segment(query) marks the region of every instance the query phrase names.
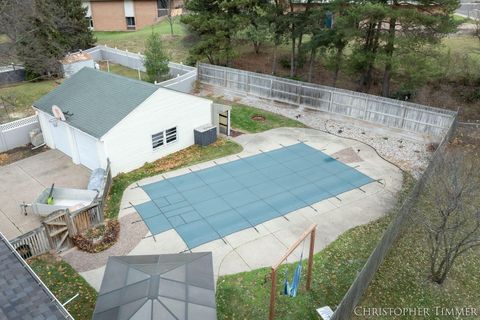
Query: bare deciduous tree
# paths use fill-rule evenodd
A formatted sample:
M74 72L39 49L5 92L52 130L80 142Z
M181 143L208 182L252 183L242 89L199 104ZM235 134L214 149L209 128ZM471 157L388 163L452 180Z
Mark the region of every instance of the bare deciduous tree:
M440 284L444 282L458 257L468 251L480 245L480 200L478 196L480 192L480 176L478 172L478 162L473 157L457 152L448 152L443 156L442 163L437 166L428 180L424 195L421 199L418 211L427 231L430 254L430 273L432 281Z
M474 18L473 16L474 24L474 35L476 38L480 40L480 10L475 10L474 13Z

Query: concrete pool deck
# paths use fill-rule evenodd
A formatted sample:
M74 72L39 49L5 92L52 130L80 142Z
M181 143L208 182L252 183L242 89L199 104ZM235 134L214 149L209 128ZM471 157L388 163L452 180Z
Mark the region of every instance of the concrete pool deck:
M351 228L377 219L385 214L394 205L396 194L401 189L403 177L401 171L393 165L379 157L373 149L360 142L334 136L314 129L294 128L280 128L261 133L242 135L234 139L245 148L238 156L245 157L297 143L301 141L353 167L374 179L381 179L381 183L375 182L339 195L335 198L326 199L315 204L289 213L283 217L276 218L259 225L255 229L251 228L228 235L223 240L219 239L194 248L192 252L212 251L215 276L236 273L273 265L303 232L307 228L315 222L318 226L314 252L319 252L341 234ZM148 232L128 254L133 255L175 253L184 251L188 247L173 228L152 238ZM126 217L135 220L130 215L140 218L133 208L129 208L129 203L138 204L151 200L141 188L134 188L133 184L123 195L119 219ZM181 169L138 181L140 185L146 184L198 170L238 159L237 155L233 155ZM104 262L95 262L95 255L91 255L92 269L87 271L82 270L81 274L95 289L99 290L104 270ZM300 257L301 245L287 262L293 262ZM305 244L304 259L308 253L308 244Z

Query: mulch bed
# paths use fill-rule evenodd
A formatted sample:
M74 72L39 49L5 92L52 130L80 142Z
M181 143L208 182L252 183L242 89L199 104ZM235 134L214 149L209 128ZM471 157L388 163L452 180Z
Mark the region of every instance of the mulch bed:
M120 225L118 220L110 220L103 226L98 226L93 228L73 237L73 241L76 246L81 250L91 253L97 253L105 250L113 246L117 241L119 236L120 230Z
M32 150L33 146L31 145L27 145L21 147L15 148L2 153L0 153L0 166L4 166L12 163L29 157L43 152L49 149L45 146Z
M244 132L239 131L231 129L230 132L230 136L233 137L237 137L244 134Z

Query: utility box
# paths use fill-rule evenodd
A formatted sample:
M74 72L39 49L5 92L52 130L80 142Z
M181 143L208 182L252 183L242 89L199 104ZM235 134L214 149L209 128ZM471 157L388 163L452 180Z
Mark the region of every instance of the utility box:
M194 140L195 144L202 146L207 146L215 142L217 138L217 130L216 126L208 125L209 126L204 126L194 129Z

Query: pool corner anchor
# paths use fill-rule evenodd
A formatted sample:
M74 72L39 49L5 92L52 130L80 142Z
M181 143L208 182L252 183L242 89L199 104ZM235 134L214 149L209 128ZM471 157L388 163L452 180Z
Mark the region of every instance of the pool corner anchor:
M130 188L130 190L137 189L137 188L141 188L141 186L137 183L139 182L137 182L134 187Z
M152 235L141 238L144 239L153 238L155 242L157 242L155 237L156 236L152 234Z

